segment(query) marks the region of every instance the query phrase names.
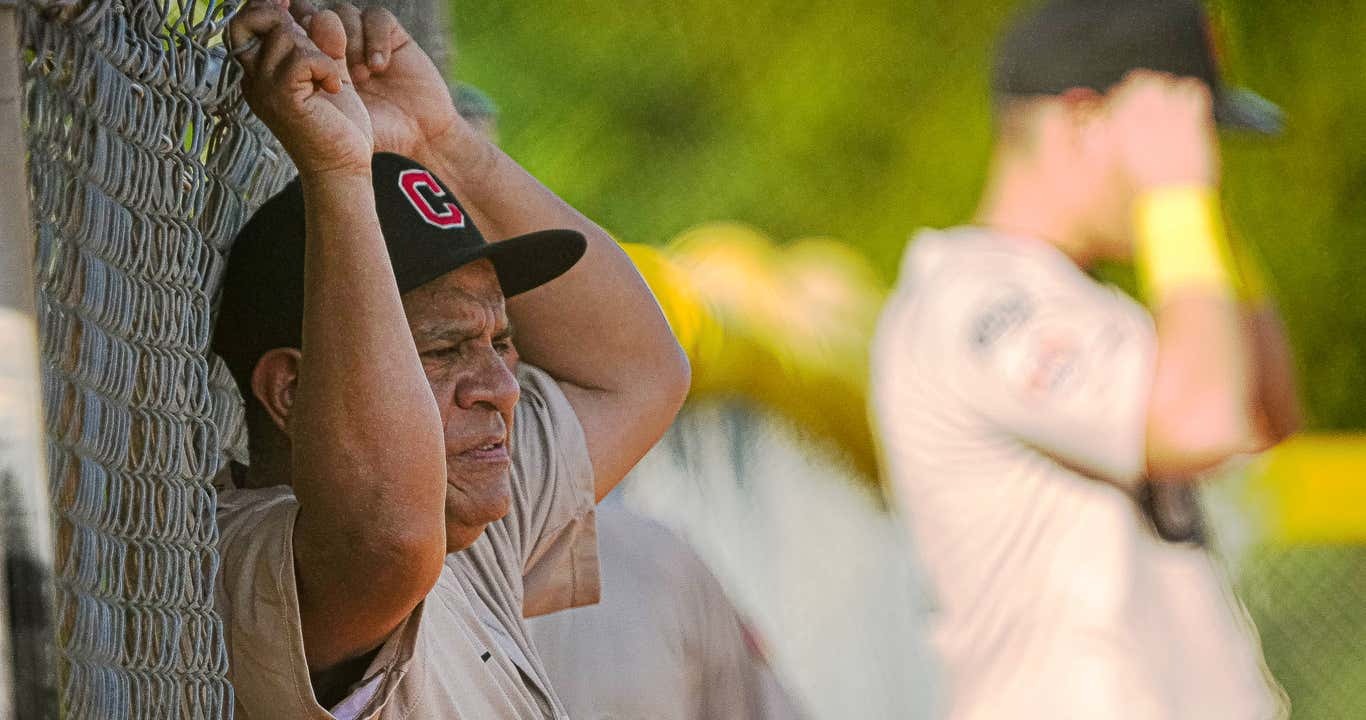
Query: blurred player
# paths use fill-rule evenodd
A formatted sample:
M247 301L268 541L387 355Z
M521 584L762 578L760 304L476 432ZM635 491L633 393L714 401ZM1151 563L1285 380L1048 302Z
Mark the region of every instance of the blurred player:
M939 608L932 637L948 671L950 718L1269 718L1285 713L1283 698L1265 671L1254 633L1202 545L1192 481L1232 456L1265 448L1295 429L1297 408L1283 334L1249 273L1237 271L1222 229L1215 123L1273 132L1279 119L1267 101L1220 83L1202 9L1184 0L1052 1L1019 18L999 40L993 72L996 142L990 177L972 226L920 233L904 259L898 288L880 320L873 355L873 402L892 483L935 586ZM1135 261L1148 308L1085 273L1106 259Z

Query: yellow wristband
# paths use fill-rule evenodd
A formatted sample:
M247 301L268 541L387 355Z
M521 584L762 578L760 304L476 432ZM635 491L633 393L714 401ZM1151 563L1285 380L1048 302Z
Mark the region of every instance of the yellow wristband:
M1135 203L1136 242L1135 264L1141 286L1151 306L1160 308L1177 290L1198 289L1234 296L1233 267L1217 197L1212 188L1196 186L1177 186L1156 190L1142 195Z

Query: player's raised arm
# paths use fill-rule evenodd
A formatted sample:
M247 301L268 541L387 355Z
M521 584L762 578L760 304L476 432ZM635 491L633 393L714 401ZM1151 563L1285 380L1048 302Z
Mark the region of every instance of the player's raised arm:
M1157 333L1156 365L1147 418L1147 461L1149 474L1156 478L1188 478L1238 453L1255 449L1254 367L1234 289L1234 278L1223 230L1217 192L1219 172L1210 89L1196 79L1176 79L1156 73L1136 72L1116 92L1109 106L1119 151L1138 193L1134 211L1137 226L1135 257L1154 315Z
M300 505L293 540L302 629L309 670L319 672L376 647L428 593L440 572L445 553L445 456L440 418L408 328L378 220L371 178L372 134L370 118L354 90L342 59L345 41L341 22L331 11L315 14L306 33L278 4L256 0L234 19L230 29L233 51L244 70L243 87L250 106L279 139L299 169L306 219L302 351L280 347L261 356L250 379L254 397L289 441L288 477L272 479L291 482Z
M348 27L348 62L376 126L376 149L405 154L434 169L451 185L491 241L549 228L579 230L588 241L585 257L558 281L507 302L521 357L549 373L564 389L585 432L599 498L603 497L663 434L681 405L689 385L689 367L652 294L624 252L611 237L534 178L457 114L441 75L388 11L376 7L360 11L345 5L338 10ZM311 12L301 4L295 12Z

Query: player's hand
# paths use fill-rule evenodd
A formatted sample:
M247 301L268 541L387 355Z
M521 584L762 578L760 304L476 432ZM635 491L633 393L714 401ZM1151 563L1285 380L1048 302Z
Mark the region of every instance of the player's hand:
M1107 103L1108 114L1121 162L1139 191L1173 185L1215 186L1219 179L1219 164L1211 92L1203 82L1192 78L1178 78L1162 73L1139 70L1131 73L1113 90Z
M348 2L334 6L346 32L346 62L357 91L369 112L375 133L375 149L415 157L460 121L444 79L429 57L401 26L389 10L376 6L361 10ZM290 11L303 22L316 11L308 0L294 0Z
M343 23L334 12L319 12L309 19L306 30L285 10L289 1L253 0L234 17L228 29L230 48L243 69L242 87L250 108L261 118L280 141L304 177L334 171L369 173L374 144L370 117L352 85L344 60L346 45Z

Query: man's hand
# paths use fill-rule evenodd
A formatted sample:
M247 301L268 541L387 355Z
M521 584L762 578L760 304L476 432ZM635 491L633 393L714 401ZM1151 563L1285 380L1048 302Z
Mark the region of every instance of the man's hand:
M360 98L369 111L375 134L375 150L393 152L421 160L420 154L460 121L443 77L427 55L401 26L389 10L375 5L362 10L348 2L334 7L345 30L345 61ZM290 11L301 23L310 24L308 18L319 13L307 0L295 0Z
M269 0L252 0L232 21L228 29L231 51L243 68L242 86L247 103L282 143L302 175L307 176L339 170L369 173L374 144L370 116L355 91L344 61L346 40L343 23L336 13L326 11L313 14L306 23L307 30L293 19L284 5Z
M1133 72L1111 93L1107 107L1120 159L1137 190L1142 191L1164 186L1185 185L1212 187L1219 183L1219 164L1210 89L1202 82L1192 78L1177 78L1161 73L1140 70Z

